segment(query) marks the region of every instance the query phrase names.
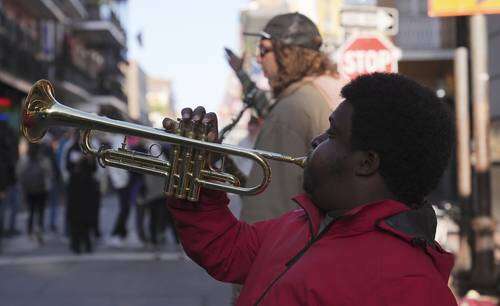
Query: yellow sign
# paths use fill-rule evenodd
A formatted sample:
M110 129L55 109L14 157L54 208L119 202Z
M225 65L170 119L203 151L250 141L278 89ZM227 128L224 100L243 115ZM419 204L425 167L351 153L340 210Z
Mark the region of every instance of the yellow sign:
M461 16L465 15L486 14L500 14L500 0L428 0L428 15L432 17L445 16Z

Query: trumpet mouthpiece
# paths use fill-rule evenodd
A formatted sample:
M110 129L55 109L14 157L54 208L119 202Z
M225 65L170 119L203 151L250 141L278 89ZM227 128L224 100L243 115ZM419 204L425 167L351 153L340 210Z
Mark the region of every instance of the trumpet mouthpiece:
M299 157L294 159L294 163L302 168L304 168L306 165L307 161L307 157L305 156L303 157Z

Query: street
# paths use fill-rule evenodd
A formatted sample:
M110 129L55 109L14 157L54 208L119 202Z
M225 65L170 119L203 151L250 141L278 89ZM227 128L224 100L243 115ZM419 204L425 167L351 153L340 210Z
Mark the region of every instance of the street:
M106 237L97 245L95 253L88 255L73 255L69 250L67 240L59 235L46 233L43 246L27 237L24 233L17 237L5 240L3 252L0 256L0 274L2 278L0 285L1 306L49 305L96 306L119 306L160 305L191 306L230 305L231 286L213 280L206 272L195 264L169 239L166 246L157 253L145 250L139 242L133 230L133 212L129 220L130 235L125 248L113 248L106 245ZM117 209L116 196L105 197L101 212L101 223L103 235L109 235ZM25 213L20 213L18 219L18 228L24 229Z

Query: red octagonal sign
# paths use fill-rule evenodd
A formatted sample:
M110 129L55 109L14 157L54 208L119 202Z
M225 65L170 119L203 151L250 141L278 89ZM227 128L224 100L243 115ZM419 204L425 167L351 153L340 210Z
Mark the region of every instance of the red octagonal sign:
M390 40L379 34L373 33L354 34L337 50L336 57L339 73L343 76L352 79L360 75L375 72L398 72L397 63L401 55L400 49L395 47Z

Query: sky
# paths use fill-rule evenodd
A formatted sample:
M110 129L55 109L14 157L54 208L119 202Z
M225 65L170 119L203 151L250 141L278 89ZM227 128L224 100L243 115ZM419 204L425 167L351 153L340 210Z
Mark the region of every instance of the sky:
M172 79L177 111L184 107L202 105L211 111L216 111L219 104L222 100L226 81L231 71L224 57L223 47L228 46L237 51L239 46L239 11L249 0L129 0L128 5L127 31L128 35L128 59L137 60L147 75ZM142 31L143 48L139 46L136 37Z

